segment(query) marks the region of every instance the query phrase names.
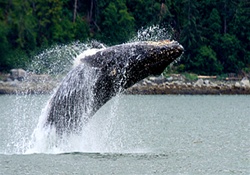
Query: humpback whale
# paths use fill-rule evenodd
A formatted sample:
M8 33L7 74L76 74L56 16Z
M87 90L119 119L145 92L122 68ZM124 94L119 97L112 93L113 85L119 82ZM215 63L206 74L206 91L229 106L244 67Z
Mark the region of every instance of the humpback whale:
M44 123L44 127L53 127L59 135L62 134L79 133L83 125L109 100L118 93L122 92L139 81L151 75L160 75L169 64L182 55L184 48L176 41L162 40L164 41L148 41L129 43L112 46L98 51L95 54L87 56L81 59L81 64L72 69L65 77L49 101L48 109L46 113L47 117Z

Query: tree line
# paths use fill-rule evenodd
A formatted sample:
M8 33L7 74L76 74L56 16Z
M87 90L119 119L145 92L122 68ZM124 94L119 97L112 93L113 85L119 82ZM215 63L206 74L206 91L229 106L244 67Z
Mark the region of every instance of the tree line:
M229 73L250 72L250 0L223 0L219 1L213 0L181 0L177 1L169 0L0 0L0 71L6 71L14 67L25 67L38 52L55 44L65 44L76 40L85 41L88 39L94 39L105 43L109 45L127 42L140 28L154 25L158 25L171 29L173 39L177 40L185 47L185 53L183 57L175 66L177 71L211 75Z

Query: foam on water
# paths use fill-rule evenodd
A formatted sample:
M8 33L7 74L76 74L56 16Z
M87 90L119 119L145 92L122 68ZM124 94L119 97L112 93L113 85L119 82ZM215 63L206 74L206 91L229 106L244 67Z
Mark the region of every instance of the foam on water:
M72 152L104 153L141 153L150 152L150 150L144 148L140 148L132 147L130 142L129 146L128 144L131 136L126 134L126 126L121 120L122 115L117 112L120 108L122 98L118 96L110 101L107 108L107 106L100 110L89 122L84 125L82 132L79 134L63 135L62 138L58 139L56 133L55 128L44 128L43 126L44 120L47 116L46 111L41 115L39 123L33 134L32 139L30 142L30 148L24 153L27 154L39 153L54 154L58 154ZM137 139L138 143L135 143L135 145L141 143L140 139Z
M70 122L68 121L59 121L57 122L74 123L71 125L78 126L73 128L77 128L81 127L87 123L89 119L87 115L91 109L93 101L93 92L91 84L94 84L99 74L94 69L84 65L85 64L79 64L74 70L69 72L69 76L65 77L62 83L52 96L48 102L40 118L38 125L33 134L31 143L30 144L31 149L35 152L45 152L54 153L67 151L73 141L68 141L82 134L78 131L73 132L69 135L68 133L62 133L59 138L53 125L46 125L47 119L51 112L56 113L55 115L66 115L69 113L75 113L70 115L78 116L82 116L81 119L79 117L77 121ZM76 97L74 100L74 106L69 106L68 108L62 109L64 111L59 111L60 109L53 109L54 105L60 103L60 101L69 96L69 95L75 91L77 92ZM66 117L62 117L62 119L68 120ZM69 125L68 131L72 129ZM72 120L70 117L69 120ZM75 143L73 144L80 145ZM83 71L83 75L81 74ZM81 73L78 72L81 71Z

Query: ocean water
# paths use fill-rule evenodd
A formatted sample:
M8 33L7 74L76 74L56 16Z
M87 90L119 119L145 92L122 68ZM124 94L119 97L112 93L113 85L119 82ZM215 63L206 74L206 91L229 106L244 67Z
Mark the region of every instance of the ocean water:
M28 174L49 175L96 174L180 174L184 175L223 174L235 174L250 175L250 96L213 96L155 95L120 95L114 98L99 110L84 128L82 134L69 138L64 148L53 149L49 148L47 150L31 147L32 134L38 123L39 117L49 98L49 95L33 95L27 96L1 95L0 101L0 175L24 175Z

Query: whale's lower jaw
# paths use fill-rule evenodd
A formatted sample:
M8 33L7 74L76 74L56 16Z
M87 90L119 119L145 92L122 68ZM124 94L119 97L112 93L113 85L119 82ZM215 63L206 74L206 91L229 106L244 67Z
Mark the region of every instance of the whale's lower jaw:
M45 122L45 127L55 127L56 131L59 135L66 133L75 133L81 131L82 126L95 114L95 112L109 100L118 93L128 88L149 75L158 75L172 62L177 58L180 57L184 50L182 46L175 41L161 41L159 42L141 42L118 45L103 49L95 54L82 59L82 63L69 72L61 83L57 90L52 97L49 103L49 107L47 113L47 118Z

